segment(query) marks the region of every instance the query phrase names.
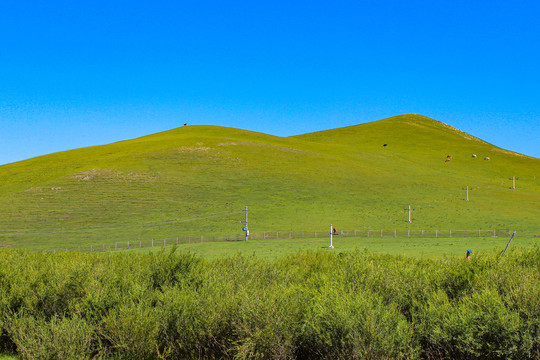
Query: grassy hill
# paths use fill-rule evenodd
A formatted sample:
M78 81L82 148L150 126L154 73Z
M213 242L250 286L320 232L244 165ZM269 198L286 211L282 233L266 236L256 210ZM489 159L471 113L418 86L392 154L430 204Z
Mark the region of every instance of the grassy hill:
M251 231L302 230L326 230L331 222L344 229L509 229L540 234L540 160L501 149L435 120L418 115L402 115L366 124L284 138L243 130L213 126L188 126L127 141L51 154L16 163L0 166L0 244L39 247L105 243L184 235L237 233L241 230L244 206L249 205L249 222ZM406 207L410 204L414 209L412 223L408 225ZM511 176L519 177L516 189L511 189ZM465 186L470 186L469 201L465 201ZM448 154L453 159L445 163Z

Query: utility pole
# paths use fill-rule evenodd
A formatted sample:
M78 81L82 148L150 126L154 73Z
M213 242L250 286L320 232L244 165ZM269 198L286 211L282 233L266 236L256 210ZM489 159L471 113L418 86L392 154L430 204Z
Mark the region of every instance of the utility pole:
M512 189L515 189L515 181L520 179L514 176L512 176Z
M469 189L468 185L465 189L461 188L464 190L466 190L466 201L469 201Z
M416 208L411 209L411 207L409 204L408 209L404 209L404 210L408 210L408 223L411 223L411 211L414 211L415 209Z

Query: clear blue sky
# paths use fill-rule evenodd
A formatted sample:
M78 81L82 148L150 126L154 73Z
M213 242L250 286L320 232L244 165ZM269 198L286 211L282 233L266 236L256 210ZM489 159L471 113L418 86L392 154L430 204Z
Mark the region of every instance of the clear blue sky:
M286 136L369 122L404 113L419 113L442 121L503 148L540 158L540 4L539 0L511 1L436 1L342 1L280 1L160 1L115 1L1 0L0 5L0 165L48 153L128 139L178 127L184 123L221 125Z

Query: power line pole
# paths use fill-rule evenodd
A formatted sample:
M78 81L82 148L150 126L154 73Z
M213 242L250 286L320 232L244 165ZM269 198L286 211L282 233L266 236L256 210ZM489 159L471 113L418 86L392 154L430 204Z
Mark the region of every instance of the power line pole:
M411 223L411 209L412 211L416 210L413 208L412 210L411 207L409 204L408 209L404 209L404 210L408 210L408 223Z
M515 189L515 181L520 179L514 176L512 176L512 189Z
M469 189L468 185L465 189L461 188L464 190L466 190L466 201L469 201Z

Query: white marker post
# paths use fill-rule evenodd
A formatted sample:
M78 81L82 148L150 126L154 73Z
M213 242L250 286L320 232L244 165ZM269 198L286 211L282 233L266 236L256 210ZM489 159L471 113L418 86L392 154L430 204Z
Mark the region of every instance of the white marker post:
M328 248L332 249L334 248L333 243L333 227L331 223L330 228L330 246Z

